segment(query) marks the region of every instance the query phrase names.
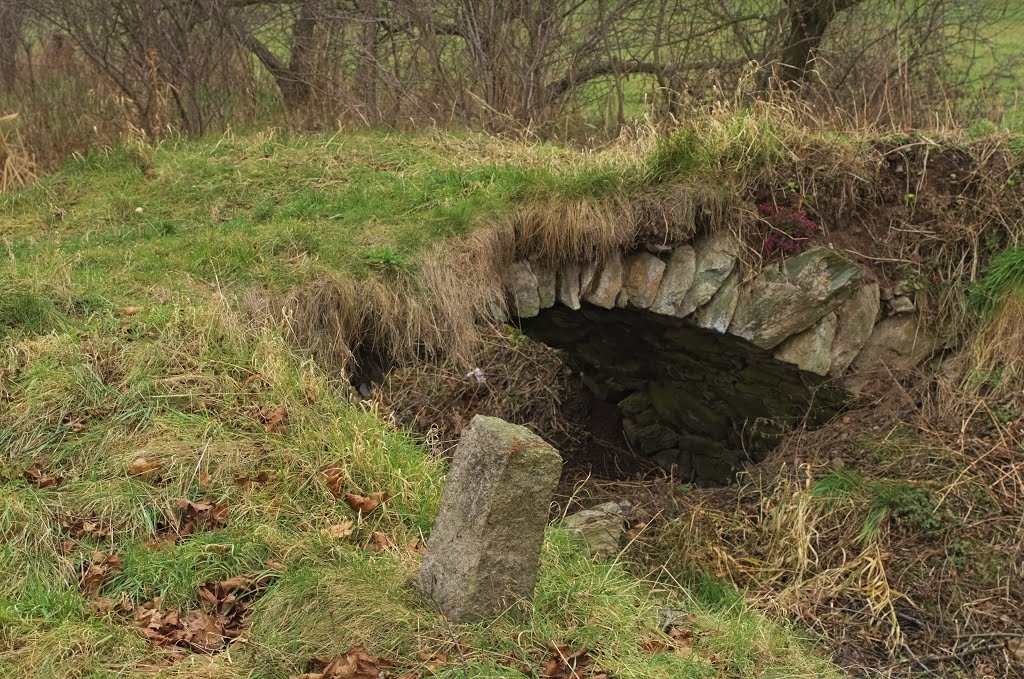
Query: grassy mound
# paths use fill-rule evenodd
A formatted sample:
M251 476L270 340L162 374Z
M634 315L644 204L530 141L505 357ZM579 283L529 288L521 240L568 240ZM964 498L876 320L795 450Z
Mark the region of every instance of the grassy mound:
M630 171L566 149L518 146L480 139L437 139L379 136L183 142L97 153L24 192L0 196L7 256L0 270L0 444L5 449L0 475L0 666L7 676L130 676L155 671L165 676L291 676L360 645L377 661L436 676L535 676L550 660L553 647L587 651L592 666L626 677L718 676L753 671L776 676L818 676L835 673L799 636L758 616L738 598L695 594L668 581L637 577L628 554L611 564L590 562L572 537L552 527L545 545L540 582L528 621L505 617L482 625L448 625L410 583L439 499L444 465L366 405L350 403L348 383L289 344L289 329L239 312L247 292L269 298L323 277L402 284L422 269L420 258L431 242L500 216L531 197L595 196L620 186ZM357 512L358 498L387 497L376 510Z
M806 135L760 116L744 114L702 121L659 142L645 137L595 153L484 138L356 134L298 137L284 135L171 142L96 152L22 192L0 195L0 229L7 252L0 269L0 441L5 451L0 474L0 667L10 676L105 676L157 671L178 676L290 676L357 646L403 670L446 676L537 676L556 649L589 649L590 666L623 677L734 676L830 676L839 672L798 635L755 611L733 588L698 574L657 569L646 575L632 550L610 564L587 561L569 535L550 528L533 615L525 622L503 617L486 625L448 625L409 584L436 508L444 470L428 449L371 408L351 401L344 372L353 353L451 360L472 352L501 267L514 257L584 258L648 238L682 238L697 229L733 227L746 238L750 267L763 259L756 203L802 197L838 244L881 243L864 260L884 259L881 275L910 280L938 321L966 328L971 273L1019 236L1018 165L1010 139L935 143L921 138L874 140L855 135ZM730 571L695 551L696 570ZM386 498L374 511L354 511L367 498ZM867 494L853 483L845 499ZM753 578L738 584L771 589Z

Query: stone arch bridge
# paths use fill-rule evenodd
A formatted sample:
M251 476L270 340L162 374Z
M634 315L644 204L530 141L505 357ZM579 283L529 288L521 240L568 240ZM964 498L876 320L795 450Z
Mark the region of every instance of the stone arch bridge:
M871 273L841 252L817 246L751 274L741 265L739 243L726 231L673 247L646 246L632 252L617 253L599 262L549 264L537 261L516 261L503 276L510 312L527 335L561 349L595 396L618 405L626 440L634 450L687 477L725 481L744 460L760 460L788 428L802 422L814 425L830 418L877 377L911 369L934 353L940 343L925 330L911 293L881 288Z

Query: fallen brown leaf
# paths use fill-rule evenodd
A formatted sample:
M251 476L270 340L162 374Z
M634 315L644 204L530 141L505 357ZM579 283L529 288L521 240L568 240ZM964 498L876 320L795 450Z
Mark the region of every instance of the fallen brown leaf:
M332 538L339 539L352 535L354 523L350 520L346 520L339 524L333 525L326 529L327 534Z
M33 465L24 471L24 475L25 479L39 488L43 489L55 486L59 484L63 481L62 477L56 475L52 475L45 472L37 465Z
M421 652L416 655L418 660L424 663L425 669L428 675L433 675L439 670L447 666L449 661L446 655L440 652Z
M387 535L381 532L374 531L372 535L372 547L374 551L379 552L386 551L391 544L391 542Z
M229 512L228 506L211 500L196 502L183 498L175 501L175 512L168 512L167 521L157 532L154 542L160 544L169 539L176 540L200 531L216 529L227 524Z
M235 483L244 487L250 487L257 484L262 484L268 482L272 475L266 471L260 471L253 476L240 476L235 478Z
M353 511L368 514L374 511L385 501L390 497L386 492L375 492L366 497L351 493L346 493L345 498L346 502Z
M380 666L391 666L391 664L374 658L361 646L355 646L343 654L330 659L315 656L309 661L311 672L296 676L307 679L378 679L381 675Z
M202 653L215 653L226 647L229 642L241 635L252 601L267 587L268 579L246 575L241 575L217 582L208 582L199 587L198 593L201 606L182 615L175 611L166 611L161 608L161 600L157 598L124 612L130 615L142 636L155 645L166 647L183 647Z
M343 487L347 480L347 475L343 467L332 467L322 471L329 491L335 497L341 497L344 493Z
M267 432L273 432L279 428L286 419L287 415L287 410L284 406L273 409L263 417L264 427Z
M129 465L128 469L129 475L142 477L148 479L155 477L157 471L162 467L162 462L158 460L152 460L140 455L134 459Z
M108 538L111 534L111 527L108 525L104 525L98 520L94 520L82 517L70 516L62 516L59 521L60 526L66 534L75 540L79 540L84 538L99 539ZM70 545L73 549L74 542Z
M120 571L123 567L121 559L117 554L105 554L98 552L92 555L90 562L83 563L79 583L80 589L86 598L90 598L97 594L104 581L110 576Z
M551 651L551 655L545 663L539 675L540 679L608 679L607 673L603 670L587 670L592 661L589 655L589 650L584 647L574 652L568 645L549 642L548 646Z
M667 640L661 639L645 639L640 642L640 648L646 652L653 653L662 652L668 650L669 646Z

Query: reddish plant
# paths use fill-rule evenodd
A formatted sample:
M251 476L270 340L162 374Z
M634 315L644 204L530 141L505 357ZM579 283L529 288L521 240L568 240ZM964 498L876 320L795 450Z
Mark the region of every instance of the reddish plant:
M780 205L773 203L763 203L758 205L758 211L762 221L768 228L762 242L762 252L767 255L781 253L785 255L796 254L806 240L817 234L820 230L819 224L812 220L805 209L801 205L801 195L794 194L789 205Z

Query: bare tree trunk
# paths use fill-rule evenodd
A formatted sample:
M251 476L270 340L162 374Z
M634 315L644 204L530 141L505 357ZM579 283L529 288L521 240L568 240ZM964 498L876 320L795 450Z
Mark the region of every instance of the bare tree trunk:
M312 67L311 56L316 29L319 19L317 10L318 0L303 0L299 7L298 14L293 25L288 63L284 62L235 17L225 14L220 17L235 34L240 43L250 51L260 61L273 77L286 107L295 108L308 103L312 90Z
M289 106L303 105L309 101L312 89L312 72L311 55L318 18L316 5L318 0L303 0L293 31L288 70L290 77L284 84L282 95Z
M862 0L790 0L788 13L790 28L782 47L781 56L781 80L790 86L794 86L806 80L810 71L809 66L815 51L820 44L830 24L839 13L859 3Z

